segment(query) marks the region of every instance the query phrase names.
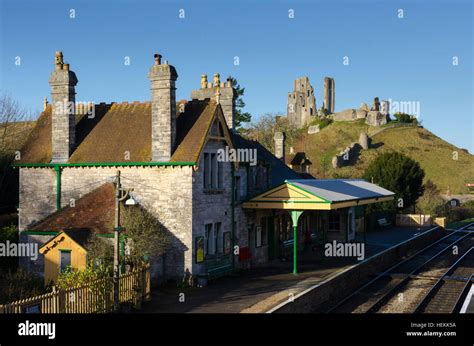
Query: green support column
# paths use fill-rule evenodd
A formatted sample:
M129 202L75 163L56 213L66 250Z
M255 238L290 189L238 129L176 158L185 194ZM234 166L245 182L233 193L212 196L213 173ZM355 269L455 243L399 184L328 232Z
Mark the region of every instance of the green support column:
M297 211L292 210L290 213L292 220L294 236L293 242L294 240L294 245L293 264L293 274L296 275L297 273L297 228L298 220L301 215L304 211Z
M54 169L56 173L56 209L59 210L61 209L61 167L55 164Z

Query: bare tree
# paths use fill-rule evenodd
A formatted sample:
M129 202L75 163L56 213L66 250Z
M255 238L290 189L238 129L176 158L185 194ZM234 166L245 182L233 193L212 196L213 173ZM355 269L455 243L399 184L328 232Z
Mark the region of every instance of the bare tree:
M259 117L259 119L251 124L242 134L249 139L256 140L271 152L273 152L274 146L273 136L276 131L280 131L285 132L286 136L287 145L291 147L300 134L299 130L290 124L286 116L281 113L266 113Z
M7 212L16 205L18 196L18 172L11 169L11 164L15 156L15 151L19 150L28 136L31 126L25 122L29 117L29 113L25 107L21 106L19 102L15 100L6 92L0 92L0 208L0 213Z
M9 154L12 150L17 149L12 147L16 141L15 140L15 125L18 123L26 120L28 116L28 112L26 108L22 107L19 102L13 99L9 94L2 92L0 95L0 155Z

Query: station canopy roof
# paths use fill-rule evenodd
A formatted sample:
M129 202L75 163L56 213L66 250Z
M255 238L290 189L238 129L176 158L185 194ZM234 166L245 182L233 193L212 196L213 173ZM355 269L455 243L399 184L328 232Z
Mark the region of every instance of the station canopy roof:
M328 210L356 206L387 201L394 199L394 193L379 186L361 179L329 179L325 180L309 179L299 179L297 180L287 180L282 184L254 197L243 203L243 208L256 209L278 209L301 210Z

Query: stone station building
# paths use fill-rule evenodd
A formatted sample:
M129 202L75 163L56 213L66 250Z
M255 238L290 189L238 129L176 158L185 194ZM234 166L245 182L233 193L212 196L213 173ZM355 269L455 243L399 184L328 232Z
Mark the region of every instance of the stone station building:
M21 159L14 164L20 170L19 213L20 241L44 244L65 229L86 229L97 234L113 234L113 192L114 177L119 169L123 188L133 189L133 198L144 208L151 212L172 237L171 248L163 257L152 259L155 283L171 278L181 279L185 273L209 276L220 275L239 267L246 267L278 258L283 253L276 249L288 247L296 233L286 231L291 228L291 215L286 208L262 208L257 197L293 180L295 186L302 184L297 173L285 165L282 152L276 157L257 142L245 139L235 131L235 100L237 96L230 79L222 83L217 73L210 84L206 75L201 76L201 88L192 92L191 100L176 101L177 70L171 64L161 62L161 56L156 54L148 75L151 87L151 102L96 103L77 103L75 88L78 78L63 61L62 53L57 51L54 70L50 78L52 104L46 104L21 152ZM302 217L299 242L312 240L307 236L331 224L334 201L321 217ZM219 151L232 150L256 154L256 162L219 160ZM366 198L356 195L351 199L373 203L389 198L390 192L381 192L372 184L366 183L375 195ZM42 274L44 258L40 255L37 261L24 260L21 266ZM336 240L351 241L346 235L347 228L341 220L338 225L341 235L333 233ZM281 205L292 205L293 192L286 192L285 197L292 197ZM337 205L347 211L355 205L351 203ZM327 189L346 186L328 184ZM345 211L339 217L346 221Z

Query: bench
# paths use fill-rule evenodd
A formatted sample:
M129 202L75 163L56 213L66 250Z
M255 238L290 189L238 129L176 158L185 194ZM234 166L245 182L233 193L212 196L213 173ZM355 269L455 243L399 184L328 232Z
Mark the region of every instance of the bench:
M207 276L209 280L215 279L226 275L231 273L233 270L232 262L228 260L230 259L225 258L227 259L222 259L210 260L206 265L207 272Z
M391 225L391 223L386 220L388 219L384 218L382 218L377 220L378 223L381 228L389 228Z
M283 241L280 246L281 251L280 252L281 256L280 257L288 260L292 256L293 252L293 239L288 239L290 240Z

